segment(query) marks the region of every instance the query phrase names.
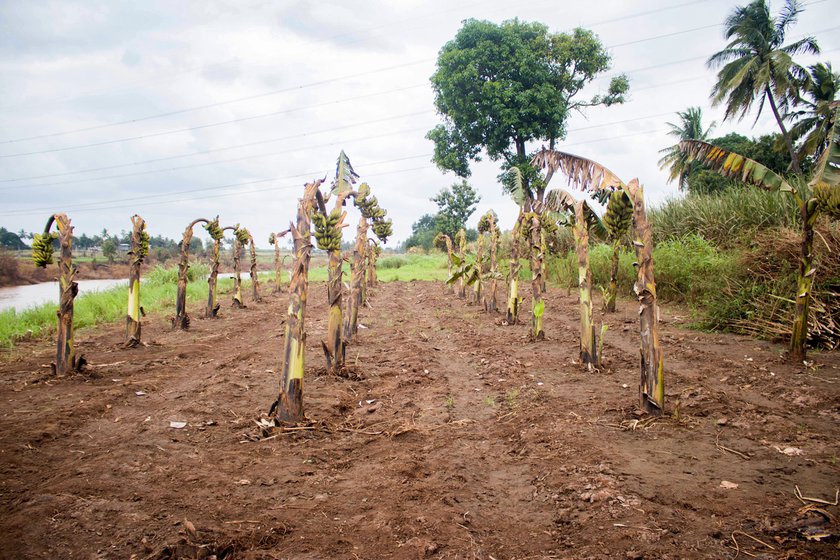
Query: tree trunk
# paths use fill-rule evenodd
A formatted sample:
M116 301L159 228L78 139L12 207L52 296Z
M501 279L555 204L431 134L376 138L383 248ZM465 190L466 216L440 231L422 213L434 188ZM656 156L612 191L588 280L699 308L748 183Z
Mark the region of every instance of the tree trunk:
M801 171L797 155L790 135L785 126L782 118L779 112L773 95L768 86L765 90L772 111L778 125L782 133L783 139L791 157L791 168L794 173L801 174Z
M541 228L540 235L540 248L542 256L540 263L541 282L540 287L541 294L547 293L547 269L546 271L548 253L547 240L545 234L545 230Z
M523 216L521 211L513 228L512 237L512 242L510 263L509 270L509 291L506 314L506 323L509 325L515 325L518 319L519 305L518 291L519 273L520 268L519 257L519 249L521 221Z
M249 242L250 264L250 276L252 284L252 296L254 302L260 302L261 300L259 293L259 285L257 267L257 262L255 246L253 236L251 236Z
M306 185L303 198L299 202L296 225L292 225L291 232L293 237L295 258L289 292L289 303L285 328L283 364L280 379L280 392L277 400L275 418L278 422L295 423L304 420L303 397L304 355L306 335L304 323L308 288L308 275L311 251L311 215L316 193L322 181L317 180Z
M661 415L664 410L664 387L663 358L659 338L659 312L657 301L654 274L652 229L647 219L643 190L637 179L633 179L627 186L628 194L633 202L633 230L637 264L637 280L634 287L640 306L641 363L640 398L640 408L655 416Z
M72 236L73 228L70 221L65 214L56 214L54 218L58 230L61 254L58 262L60 293L58 316L56 354L56 361L53 367L55 375L61 375L80 369L83 362L82 358L77 359L75 354L73 325L74 305L74 299L78 293L78 285L75 281L75 275L76 271L72 263Z
M591 292L592 278L588 252L589 236L587 217L584 212L584 202L579 201L575 203L575 220L573 229L578 265L580 312L580 355L581 363L591 370L599 365L597 353L595 328L592 316L592 296Z
M368 227L366 218L361 217L359 222L353 256L353 260L351 268L351 287L347 305L348 311L345 323L344 336L347 341L352 341L358 330L358 314L361 303L361 286L364 281L364 262L365 248L367 244L367 231Z
M129 254L130 261L128 301L126 321L126 345L133 347L138 345L141 341L140 304L140 268L145 256L143 245L142 234L145 229L145 222L140 216L134 215L131 219L133 227L131 239L131 250Z
M461 262L461 266L463 266L465 260L466 238L465 231L460 229L456 238L458 243L459 253L459 257ZM458 297L461 299L466 299L466 282L464 276L462 275L459 280L459 286Z
M205 313L205 318L216 318L221 305L217 302L217 281L220 264L220 252L221 240L214 240L211 268L210 274L208 278L208 298Z
M369 287L375 287L378 281L377 276L376 262L378 257L377 252L378 247L372 243L369 245L368 258L368 262L367 283Z
M531 252L531 258L532 278L531 282L532 294L532 308L531 337L533 341L543 340L545 337L543 329L543 322L542 317L544 310L545 303L542 297L543 289L543 261L541 231L542 230L539 213L532 211L529 225L530 229L529 236Z
M193 233L193 227L199 222L209 223L208 219L197 219L190 223L184 232L180 246L180 252L179 269L176 302L176 313L173 321L173 327L179 328L185 330L189 328L190 321L186 309L186 292L188 279L189 261L189 257L188 253Z
M808 332L809 309L813 280L816 268L813 264L813 250L814 226L818 213L815 207L815 200L805 200L801 206L802 232L800 247L800 259L798 271L796 301L789 355L790 359L800 362L806 360L806 348Z
M477 240L476 259L476 266L478 275L473 287L473 294L474 302L477 306L482 304L482 291L483 277L484 271L483 266L484 234L479 233Z
M609 285L605 299L605 310L608 312L615 312L616 308L617 286L617 280L619 267L620 245L621 244L620 239L615 239L612 244L612 249L611 272Z
M241 290L241 259L242 245L237 236L236 238L235 236L233 249L234 275L233 305L238 308L244 308L247 306L244 303Z
M282 270L280 254L279 238L275 236L274 251L274 266L275 274L274 293L282 293Z
M342 291L343 261L340 249L329 251L328 274L328 282L327 286L329 309L327 333L326 353L328 370L336 372L344 365L345 351L345 344L342 338L343 319L342 314Z
M453 258L454 254L453 245L450 238L447 235L445 238L445 242L447 246L448 264L448 270L449 276L451 279L453 272L452 268L453 264ZM454 293L454 284L446 283L448 293Z

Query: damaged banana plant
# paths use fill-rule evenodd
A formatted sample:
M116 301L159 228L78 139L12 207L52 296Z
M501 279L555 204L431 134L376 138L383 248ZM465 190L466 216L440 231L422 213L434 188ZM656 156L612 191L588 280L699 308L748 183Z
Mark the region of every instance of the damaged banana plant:
M257 266L257 260L254 237L249 232L248 239L249 246L250 266L249 274L251 279L252 287L252 298L255 303L259 303L261 299L259 292L259 284Z
M806 359L806 346L809 328L809 311L813 281L816 270L813 253L814 227L816 220L821 213L834 220L840 220L840 123L840 103L834 102L833 107L833 121L828 144L822 152L814 155L817 163L813 176L808 184L800 180L791 185L787 180L754 160L698 140L687 140L680 143L679 150L688 157L689 162L696 161L726 177L768 190L775 190L788 193L796 203L799 209L801 228L800 250L794 314L788 356L791 360L802 361Z
M35 266L44 268L53 262L53 242L58 239L61 252L58 263L60 296L59 301L56 349L56 359L51 368L54 375L62 375L75 371L81 371L86 362L84 358L75 354L73 324L74 300L78 293L78 285L75 279L76 270L72 263L72 238L73 228L68 217L61 212L49 217L42 234L34 234L32 246L32 256ZM57 234L51 231L52 224L56 224Z
M274 260L275 282L273 293L282 293L283 286L282 275L282 270L283 260L280 253L280 240L291 231L287 229L280 232L270 234L268 240L269 244L273 245L274 249Z
M274 418L275 423L295 424L304 421L303 391L304 365L306 335L304 323L308 290L308 276L311 254L311 217L317 194L323 180L319 179L307 184L302 197L299 202L296 222L290 226L293 242L294 260L289 290L289 303L285 325L283 359L280 378L279 395L269 411L269 415Z
M622 190L633 204L633 239L637 260L637 279L634 285L634 291L640 304L640 407L652 415L661 415L664 410L664 378L663 357L659 337L659 314L654 276L652 231L646 215L643 190L635 178L628 184L623 183L613 172L595 161L557 150L543 148L532 159L532 165L546 170L549 177L559 171L567 177L569 182L594 196L607 191Z
M367 283L368 287L374 287L378 284L376 264L382 250L378 243L372 239L368 239L369 244L367 254Z
M439 232L433 240L433 245L440 250L445 250L447 254L448 274L450 279L454 273L453 268L455 256L453 250L453 244L451 238L443 232ZM454 293L454 289L453 284L446 282L445 284L447 287L449 293Z
M462 265L465 261L466 241L466 232L463 227L456 233L454 241L458 247L458 257ZM458 297L462 299L466 299L466 285L464 277L460 276L458 293Z
M480 218L478 224L478 231L481 236L487 235L489 244L489 270L486 275L489 282L489 288L484 293L483 304L486 312L495 312L498 310L497 297L498 281L501 277L498 270L497 255L499 243L499 233L497 225L497 215L491 210L490 210Z
M129 260L129 282L128 301L126 321L126 337L125 346L134 347L141 343L141 327L140 318L143 313L140 300L140 268L149 251L149 236L146 230L146 222L138 215L133 215L131 219L132 225L131 248L128 254Z
M629 231L633 221L633 205L625 190L614 190L610 194L603 220L608 234L612 249L610 276L609 285L604 297L604 309L608 312L615 312L616 308L618 269L621 245L622 239Z
M243 299L241 287L241 258L242 248L247 245L250 239L250 233L246 228L242 228L237 223L233 231L234 236L233 253L234 270L233 306L239 308L245 308L246 306Z
M220 265L220 259L221 245L224 235L224 231L230 230L234 230L235 226L220 227L218 214L215 219L203 226L213 240L213 244L210 273L208 277L208 295L205 313L205 318L217 318L220 307L218 302L217 291L218 276Z
M190 320L186 310L186 293L188 280L189 260L189 249L193 234L193 229L197 224L202 223L206 224L211 221L202 217L191 222L184 231L180 245L180 253L176 302L176 311L175 316L172 320L173 327L185 330L189 328Z

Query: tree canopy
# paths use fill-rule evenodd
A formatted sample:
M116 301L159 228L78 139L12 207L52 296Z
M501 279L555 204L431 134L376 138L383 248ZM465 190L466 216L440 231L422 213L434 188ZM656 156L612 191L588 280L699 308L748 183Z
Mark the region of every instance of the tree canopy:
M438 205L438 213L435 221L437 230L444 233L453 238L460 229L465 227L467 221L474 212L478 203L481 199L474 188L464 180L454 184L449 188L444 188L431 200Z
M526 142L541 141L551 144L565 137L567 120L571 111L594 105L609 105L623 102L629 85L625 76L613 77L606 95L597 95L586 101L575 98L596 76L609 68L610 56L596 35L591 31L579 28L570 33L550 33L544 24L514 19L498 24L469 18L452 40L446 43L439 53L436 71L431 79L435 95L435 106L445 121L426 134L435 144L434 161L439 167L465 177L470 176L470 161L480 161L482 149L492 161L502 160L504 169L520 165L526 179L529 158L526 149Z

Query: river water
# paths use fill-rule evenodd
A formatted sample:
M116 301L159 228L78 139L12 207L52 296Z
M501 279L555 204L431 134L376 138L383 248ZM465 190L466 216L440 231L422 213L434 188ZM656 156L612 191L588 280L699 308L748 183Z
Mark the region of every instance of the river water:
M59 296L59 285L57 281L28 285L0 288L0 311L14 308L18 312L47 303L58 304ZM105 290L120 285L127 285L127 279L94 279L92 280L79 280L79 295Z

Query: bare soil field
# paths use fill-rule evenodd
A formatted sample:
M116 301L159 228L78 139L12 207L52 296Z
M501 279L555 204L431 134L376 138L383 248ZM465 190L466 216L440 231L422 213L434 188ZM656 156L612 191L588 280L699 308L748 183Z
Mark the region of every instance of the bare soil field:
M812 352L810 364L789 364L781 359L782 346L737 336L700 333L684 328L680 310L662 309L668 415L658 420L638 415L638 309L633 301L620 302L620 313L607 316L604 371L586 372L578 364L577 298L563 290L549 289L545 317L546 341L529 343L527 325L503 326L500 319L445 293L439 282L380 284L362 313L360 336L348 349L349 377L326 376L320 346L327 318L326 286L314 283L309 294L305 403L309 424L265 438L255 423L277 397L286 295L271 296L245 309L224 308L218 320L201 319L195 308L190 332L174 332L164 316L147 317L142 330L147 346L123 350L121 323L78 332L77 348L92 364L85 374L53 378L46 367L55 351L48 342L26 342L0 357L0 558L165 559L183 558L290 559L452 558L515 559L839 558L836 492L840 481L840 354Z

